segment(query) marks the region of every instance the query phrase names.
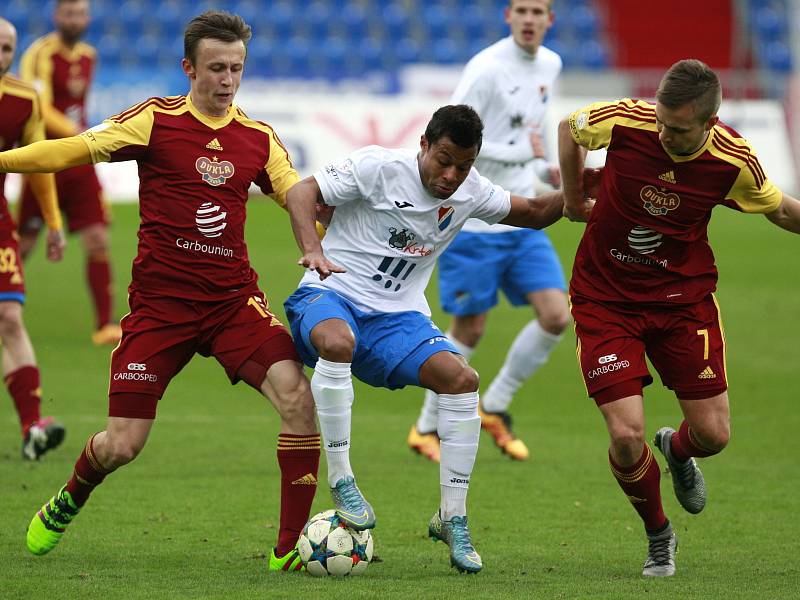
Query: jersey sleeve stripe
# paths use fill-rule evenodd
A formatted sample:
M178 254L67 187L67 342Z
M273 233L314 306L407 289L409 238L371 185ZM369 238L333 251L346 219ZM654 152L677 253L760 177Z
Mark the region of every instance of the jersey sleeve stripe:
M756 170L751 163L749 159L740 154L722 146L716 137L712 141L713 146L722 153L745 163L753 175L757 187L760 189L766 179L760 171L760 169Z
M729 150L730 153L741 157L753 171L755 177L758 173L762 180L766 180L766 176L756 156L751 153L749 147L736 145L731 141L722 136L715 136L714 140L718 141L721 146Z
M655 110L649 107L639 105L629 106L621 102L592 111L589 119L589 123L598 122L611 115L618 112L623 112L627 114L632 114L644 117L655 118Z
M136 116L151 106L165 110L173 110L180 107L185 101L185 95L173 98L166 98L154 97L140 103L125 111L110 118L113 122L122 123Z
M616 117L620 117L645 123L656 123L655 116L647 116L625 111L620 110L598 117L590 117L588 123L592 125L605 120Z
M754 168L758 170L764 180L767 178L756 156L752 152L749 146L736 144L734 140L723 135L714 136L721 144L735 153L737 152L748 158L742 160L745 160Z

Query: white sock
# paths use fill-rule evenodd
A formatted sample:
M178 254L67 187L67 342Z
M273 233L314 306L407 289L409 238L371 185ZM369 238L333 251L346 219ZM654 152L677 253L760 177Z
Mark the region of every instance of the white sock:
M438 426L438 395L431 390L427 390L422 408L416 424L417 431L421 433L428 433L436 431ZM446 332L448 338L468 362L474 352L474 348L470 347L455 339L451 331Z
M352 405L354 398L351 373L351 363L337 363L318 358L311 381L311 388L316 407L321 433L326 454L328 471L328 483L332 488L341 477L353 476L349 459Z
M527 324L517 336L511 346L503 366L482 397L481 402L483 409L488 412L505 412L510 404L514 395L526 380L532 376L547 360L553 348L561 339L562 335L554 335L542 329L537 320L533 320Z
M441 442L440 479L441 496L440 511L443 520L449 520L454 516L465 516L467 491L477 452L480 433L480 418L478 414L478 391L462 394L439 394L438 432Z

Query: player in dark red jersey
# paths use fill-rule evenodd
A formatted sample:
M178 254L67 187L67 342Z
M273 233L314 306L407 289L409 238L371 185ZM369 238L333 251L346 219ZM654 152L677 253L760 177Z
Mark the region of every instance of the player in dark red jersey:
M123 338L112 354L108 427L90 438L68 483L35 515L28 529L28 550L41 555L52 549L92 491L110 472L134 459L144 446L156 414L156 405L171 380L196 353L217 358L233 384L242 379L270 399L282 418L277 453L282 475L281 520L278 543L270 559L270 569L297 570L302 566L294 546L308 515L315 491L320 449L311 392L289 333L270 311L248 258L244 235L248 190L252 182L281 203L298 176L283 145L269 125L249 119L232 101L240 84L250 29L239 16L212 10L192 19L185 32L183 68L190 81L189 95L149 99L75 137L46 141L0 155L0 171L51 171L93 162L136 160L139 166L141 225L129 292L130 313L122 321Z
M588 222L575 259L570 289L580 365L589 395L593 397L605 419L611 439L609 458L613 474L645 524L649 545L643 576L673 576L677 539L663 510L659 489L660 471L650 448L644 441L643 387L653 382L644 358L647 354L665 385L676 393L684 418L677 431L666 426L658 430L654 444L663 453L672 474L673 487L680 504L691 513L701 512L707 500L704 479L693 458L715 455L727 445L730 436L724 337L715 296L717 273L706 231L713 207L721 205L748 213L763 213L773 224L800 234L800 201L784 194L767 179L749 143L717 118L722 93L717 75L699 60L683 60L670 67L660 83L655 104L627 99L616 102L592 104L573 113L559 125L559 144L566 213L571 219ZM607 158L597 202L593 207L582 199L581 173L586 149L607 148Z
M87 98L97 61L95 49L81 40L90 22L90 0L57 0L53 17L57 30L37 40L22 55L20 69L22 78L35 86L40 94L47 135L50 139L73 136L87 128ZM92 336L93 343L117 345L122 333L113 312L112 276L109 255L109 213L93 165L80 165L56 174L59 203L68 224L69 231L79 233L86 253L86 276L95 311L95 330ZM35 245L42 222L41 214L28 186L23 191L19 207L20 252L25 260Z
M65 434L64 426L49 417L42 418L40 412L41 396L40 375L32 345L22 318L22 309L25 299L24 277L14 223L4 194L5 174L0 172L0 340L2 344L2 370L4 381L18 413L23 436L22 455L24 459L35 460L61 443ZM32 87L7 73L13 61L17 40L16 30L10 22L0 17L0 130L0 150L7 150L17 145L26 145L44 139L44 127L37 93ZM30 185L42 209L48 229L47 254L50 260L60 260L63 252L64 241L52 174L37 174L30 176Z

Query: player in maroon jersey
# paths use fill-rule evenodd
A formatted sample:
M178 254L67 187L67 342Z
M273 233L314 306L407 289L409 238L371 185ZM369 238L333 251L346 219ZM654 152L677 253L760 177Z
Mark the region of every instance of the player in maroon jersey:
M673 65L661 80L655 104L627 99L616 102L592 104L573 113L559 125L559 148L567 217L588 222L575 259L570 291L577 336L579 362L589 395L593 397L605 420L611 439L609 459L614 476L645 524L649 545L643 576L673 576L677 539L663 510L659 489L660 471L650 448L644 441L643 387L653 382L644 358L647 354L665 385L676 393L684 418L677 431L666 426L658 430L654 443L668 463L679 504L690 513L700 513L706 502L704 479L693 458L718 454L728 443L730 432L723 329L715 296L717 273L706 229L714 206L721 205L748 213L761 213L778 226L800 234L800 202L780 191L767 179L749 143L717 118L722 93L717 75L699 60L683 60ZM586 149L607 148L606 163L596 204L592 207L583 200L580 174Z
M22 78L35 86L40 94L48 139L73 136L88 128L86 102L97 60L95 49L81 40L90 22L90 0L57 0L53 17L56 31L36 40L22 56L20 68ZM69 231L79 233L86 255L86 277L95 311L95 330L92 336L93 343L117 345L122 333L113 312L112 275L109 257L109 214L93 165L80 165L56 174L59 203L68 224ZM42 221L41 214L28 186L23 191L19 207L20 252L25 260L36 243Z
M51 417L42 418L40 411L41 400L40 375L32 345L22 318L22 309L25 299L24 277L14 223L4 194L5 174L0 172L0 340L3 348L2 370L4 381L17 411L22 431L22 458L29 460L38 460L40 456L59 445L64 440L65 428ZM18 144L25 145L44 139L44 127L37 93L31 86L8 74L15 52L17 40L16 30L10 22L0 17L0 127L0 150L8 150ZM48 229L47 253L49 260L60 260L63 254L64 242L52 175L37 174L31 176L31 187L42 209Z
M90 438L77 462L72 478L34 517L28 529L27 546L35 555L51 551L92 491L112 471L134 459L143 448L155 418L157 404L171 380L196 353L217 358L233 384L242 379L270 399L282 419L277 452L282 475L281 520L278 543L270 559L270 569L297 570L302 566L294 546L308 515L315 491L320 449L311 392L289 333L272 313L248 259L244 236L248 190L252 182L283 204L288 190L299 178L282 143L269 125L250 119L232 102L241 80L250 29L239 16L212 10L193 19L185 31L183 69L190 81L189 95L149 99L75 137L46 141L0 155L0 171L50 171L102 161L137 160L139 169L141 220L138 253L134 261L129 294L130 312L122 321L122 341L112 354L108 427Z

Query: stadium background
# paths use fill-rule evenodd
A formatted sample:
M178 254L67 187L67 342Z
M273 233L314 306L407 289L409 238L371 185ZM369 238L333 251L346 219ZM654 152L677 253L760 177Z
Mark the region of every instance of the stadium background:
M43 560L27 555L21 539L32 512L63 481L87 436L104 425L109 351L88 345L90 324L79 243L73 239L63 265L48 265L38 253L25 268L29 294L25 316L42 368L45 412L58 415L70 428L64 447L39 464L20 464L13 411L0 412L0 597L198 598L297 597L314 594L442 598L465 593L477 597L641 598L676 594L684 598L797 598L799 528L792 516L798 512L796 394L799 283L792 269L797 253L797 239L759 218L726 211L716 212L710 232L721 272L720 299L726 320L734 422L733 443L723 456L702 463L712 493L708 511L696 518L681 513L664 479L665 505L682 538L676 582L644 582L637 576L645 547L636 517L622 500L605 462L606 433L579 380L570 334L515 403L516 428L534 450L531 462L516 465L499 455L484 435L469 501L474 537L488 567L477 579L450 577L443 548L424 541L424 526L437 501L437 469L409 453L403 441L422 399L416 389L392 393L356 385L353 461L363 489L378 510L377 550L384 560L359 581L331 582L265 577L265 562L277 520L276 417L242 386L230 389L215 362L197 357L171 385L146 451L135 463L110 478L73 526L63 546ZM242 13L254 29L240 103L251 115L270 121L290 145L302 173L365 142L414 146L431 110L445 101L469 55L506 34L499 0L452 1L176 2L94 0L88 40L98 47L101 66L91 99L93 123L150 95L186 93L187 85L179 69L184 21L208 5ZM703 58L722 74L727 97L723 115L753 140L769 174L790 191L799 189L791 147L797 148L798 80L798 1L671 0L662 11L640 1L555 1L557 23L546 43L563 54L565 69L550 119L589 99L651 95L664 68L685 55ZM251 257L277 313L299 278L297 254L284 212L255 196L247 228ZM503 303L490 319L489 330L474 363L486 381L498 370L508 343L530 316ZM113 250L120 315L135 247L136 205L114 205ZM21 31L20 49L51 29L52 3L12 0L0 9ZM647 390L648 434L679 417L673 396L656 384ZM581 227L563 221L550 230L568 273ZM112 198L135 201L135 169L103 172ZM314 508L326 509L331 501L321 488ZM443 327L448 320L436 309L433 316ZM437 307L435 283L428 297Z

